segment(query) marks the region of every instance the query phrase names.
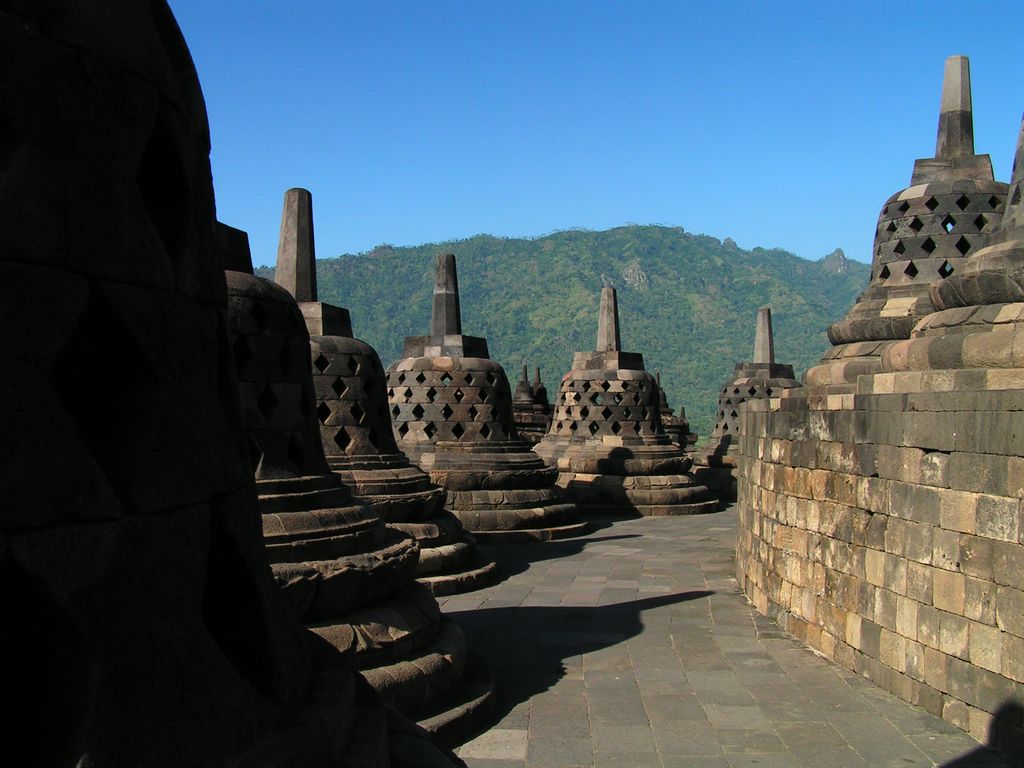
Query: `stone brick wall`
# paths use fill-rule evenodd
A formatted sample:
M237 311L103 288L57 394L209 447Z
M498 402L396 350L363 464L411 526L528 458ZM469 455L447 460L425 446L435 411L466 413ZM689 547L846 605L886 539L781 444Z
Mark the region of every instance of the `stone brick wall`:
M1024 370L962 370L885 374L861 377L855 394L816 395L796 389L793 396L750 402L745 406L738 489L739 531L736 563L740 585L755 605L815 650L986 741L997 730L1001 745L1024 749L1020 704L1024 703L1024 437Z

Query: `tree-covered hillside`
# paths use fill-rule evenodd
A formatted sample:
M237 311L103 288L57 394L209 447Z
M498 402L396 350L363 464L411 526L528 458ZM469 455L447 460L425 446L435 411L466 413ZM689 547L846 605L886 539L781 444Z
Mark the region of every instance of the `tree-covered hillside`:
M368 253L318 261L319 299L350 308L355 335L376 347L385 366L400 357L404 336L426 334L429 321L435 255L450 250L458 259L464 334L487 337L492 358L504 365L514 387L521 364L539 365L552 396L560 379L569 369L574 351L594 349L600 288L607 283L617 287L623 349L643 353L648 371L659 371L671 406L684 406L692 424L703 437L712 429L719 387L730 377L735 363L751 357L756 309L765 303L772 307L778 361L794 363L798 374L818 360L828 344L824 331L828 323L841 317L868 281L869 266L845 260L839 252L814 263L781 250L741 250L734 243L663 226L628 226L600 232L572 230L530 239L497 238L484 235L458 241L399 248L381 246Z

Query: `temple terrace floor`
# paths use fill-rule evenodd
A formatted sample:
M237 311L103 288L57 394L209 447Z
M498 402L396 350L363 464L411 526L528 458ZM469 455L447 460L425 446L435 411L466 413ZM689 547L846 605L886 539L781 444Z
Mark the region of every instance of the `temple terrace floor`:
M738 590L734 575L735 512L692 517L596 520L590 535L568 541L486 547L508 576L493 588L441 599L442 608L462 625L474 650L492 666L499 688L496 722L491 729L457 750L471 768L527 766L534 768L686 766L700 768L808 766L838 768L849 766L950 766L974 768L1011 765L956 728L882 691L870 682L815 655L754 610Z

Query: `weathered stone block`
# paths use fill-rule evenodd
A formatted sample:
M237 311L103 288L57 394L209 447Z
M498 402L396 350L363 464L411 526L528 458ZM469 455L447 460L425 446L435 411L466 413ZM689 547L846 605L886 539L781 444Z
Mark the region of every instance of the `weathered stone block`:
M975 622L970 622L969 629L969 660L974 664L997 673L1001 671L1002 641L1001 637L1003 633L997 628Z
M939 617L940 630L939 635L939 649L949 655L965 659L969 658L969 622L961 616L950 613L940 612Z

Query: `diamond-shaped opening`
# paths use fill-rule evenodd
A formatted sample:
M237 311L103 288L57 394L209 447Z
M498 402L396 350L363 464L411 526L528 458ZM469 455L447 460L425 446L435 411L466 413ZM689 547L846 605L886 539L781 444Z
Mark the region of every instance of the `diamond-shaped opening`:
M638 385L640 392L645 391L646 387L646 385L644 381L640 381L639 385Z
M971 245L969 241L963 236L961 236L956 243L955 247L962 256L967 256L967 255L971 249Z
M953 266L947 261L944 261L942 265L938 269L938 274L943 278L947 278L953 274L954 270Z
M898 240L896 244L893 249L895 253L901 255L905 252L906 248L905 244L904 244L903 240Z
M437 432L437 428L432 422L426 424L424 428L424 432L427 436L427 437L432 439Z
M486 439L491 435L492 430L487 424L483 424L480 429L479 433L482 437ZM559 422L559 427L561 426L561 422Z
M612 398L614 403L617 405L621 404L623 399L622 395L618 393L615 393Z
M1019 204L1021 200L1021 186L1019 185L1014 188L1010 201L1010 204L1015 206Z
M737 395L740 394L740 391L738 387L733 389L733 394Z
M618 435L621 430L621 426L620 422L616 421L611 424L611 430L614 434Z
M263 306L261 302L258 301L253 303L251 311L251 315L256 324L261 332L265 329L271 313Z
M728 398L725 400L725 404L730 405L732 404L732 400L731 398Z
M589 381L584 381L581 388L583 392L587 392L591 389L591 385Z
M476 409L474 405L471 405L468 410L468 414L472 420L475 420L479 413L478 409Z
M417 419L421 419L425 413L424 409L421 404L416 404L412 410L413 416Z
M751 398L755 395L757 391L755 387L751 386L747 391L747 393Z
M627 407L623 409L623 414L624 418L628 419L632 413L631 408Z
M570 430L574 432L577 431L578 427L578 423L576 421L572 421L569 426Z
M413 394L412 390L410 388L406 388L403 393L403 397L407 400L411 398Z
M392 415L396 418L400 415L401 411L400 407L396 404L392 409L391 411Z
M322 374L327 368L330 364L330 362L323 354L319 354L313 362L313 363L317 370Z
M586 405L580 409L580 418L585 419L588 417L589 413L589 409Z
M333 438L333 442L344 452L351 443L351 439L344 428L337 431Z
M601 412L601 416L606 420L609 419L613 412L606 406Z
M641 429L640 424L637 422L632 422L631 427L633 431L635 434L639 434L639 433Z
M452 408L447 404L445 404L441 411L442 416L444 417L446 421L450 418L453 413Z
M359 423L363 423L365 419L365 413L362 407L357 403L355 403L352 408L351 413L354 419Z
M729 431L729 427L727 423L726 423L722 425L722 429L724 432L728 432Z
M460 423L456 423L452 429L452 433L457 440L461 439L465 433L465 429Z
M947 234L950 233L956 224L956 220L951 216L947 214L941 221L941 225Z
M448 372L444 372L441 377L441 382L444 386L448 386L452 381L452 376Z
M420 384L423 384L426 380L426 375L421 371L415 376L415 381Z
M890 220L888 224L885 228L887 232L891 233L896 231L897 226L894 220Z
M270 418L279 404L279 400L268 383L264 388L257 400L257 405L260 411L266 418Z
M346 392L348 388L344 380L340 377L336 377L334 381L332 382L331 387L337 396L340 397Z
M389 388L387 392L387 395L389 399L390 399L394 398L395 394L395 392L393 388Z
M600 383L600 387L603 391L607 392L610 387L610 383L607 381L603 381Z
M767 387L765 391L766 396L771 397L773 393L773 389L771 387Z
M907 265L904 270L904 274L913 279L918 275L919 271L913 261L909 261Z
M642 409L641 419L643 420L647 420L648 418L648 411L647 407Z
M459 404L465 396L461 389L456 389L453 395L453 399Z
M920 231L924 225L919 218L914 216L909 223L909 227L916 232Z
M904 200L898 207L897 210L901 213L906 213L910 206L908 202Z
M738 416L738 412L736 410L732 410L730 414L730 415L732 418L736 418Z
M980 231L984 230L988 223L988 220L983 214L979 214L974 220L974 224L976 228Z
M496 378L493 373L487 372L486 379L488 384L493 386L496 382Z
M561 430L563 425L562 421L558 421L557 423L556 421L556 430ZM481 427L481 435L482 433L483 435L484 429L488 425L483 425L483 427Z
M994 210L998 207L999 203L999 198L995 196L991 196L988 202L990 207Z
M579 392L573 392L572 397L573 400L577 402L581 399L581 396Z
M397 430L400 436L400 437L404 437L409 431L409 427L407 422L403 422L398 426Z
M954 202L961 211L966 210L966 209L970 203L970 199L966 195L962 195Z
M624 382L623 381L622 386L623 391L627 391L631 388L628 382Z
M359 368L359 364L354 356L349 356L346 362L346 366L353 375L357 374Z
M241 369L245 367L253 358L250 346L245 337L238 336L233 345L234 356L236 364L236 368Z
M596 422L590 422L588 428L591 434L595 435L600 429Z
M927 207L929 211L933 211L937 208L939 204L937 200L933 197L929 197L925 203L925 207Z
M437 394L437 390L432 387L426 391L426 396L429 402L434 402Z
M317 415L321 424L325 424L331 415L331 408L325 402L321 402L317 408Z
M927 253L932 253L937 248L937 244L935 242L931 237L927 237L921 245L921 249Z
M404 383L406 378L406 374L404 372L400 374L399 374L397 378L397 383L400 384Z
M879 273L879 279L883 281L889 278L891 274L888 265L883 265L883 266Z

